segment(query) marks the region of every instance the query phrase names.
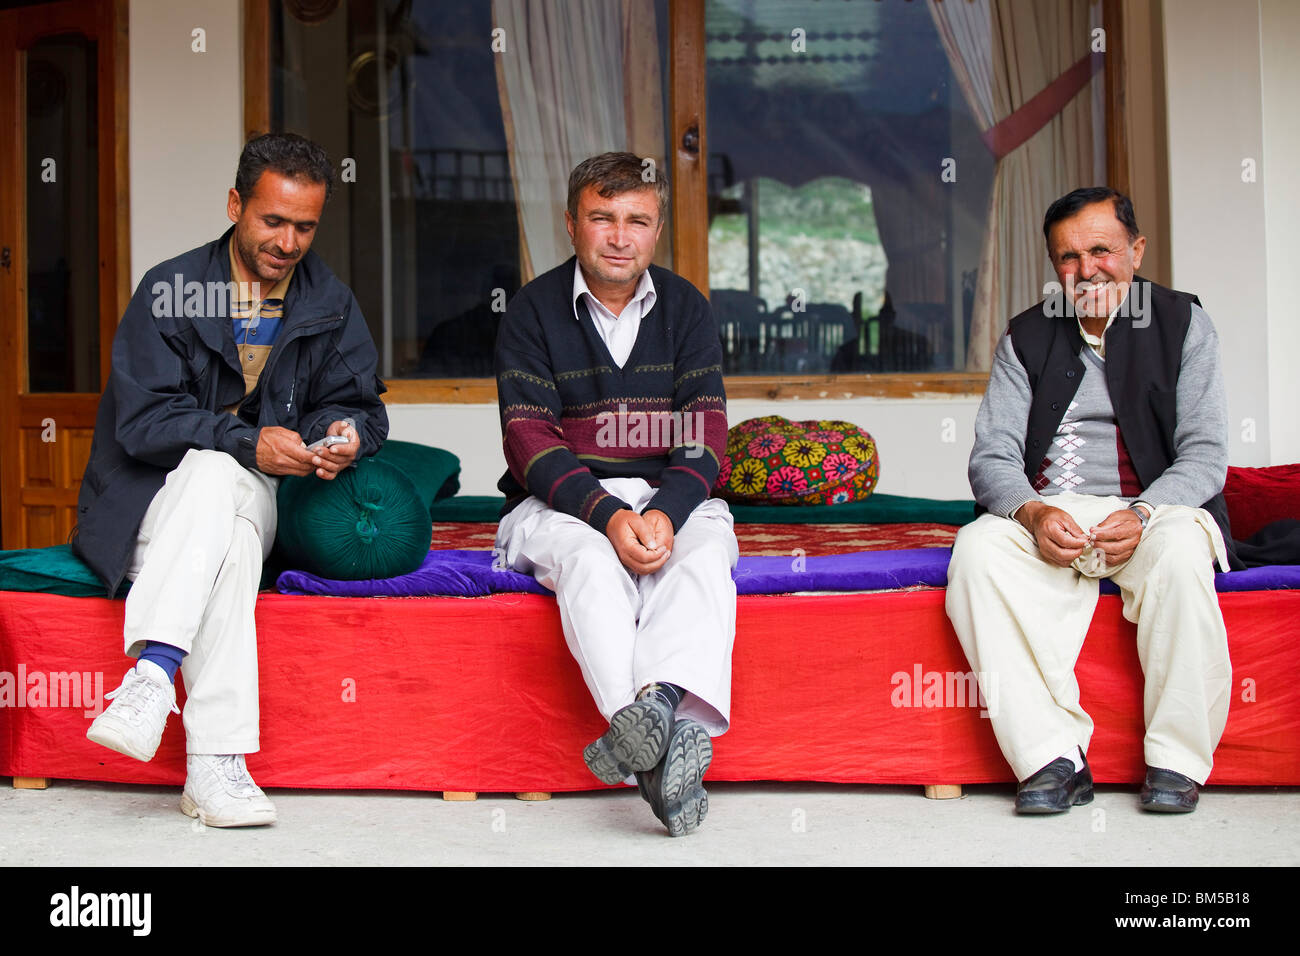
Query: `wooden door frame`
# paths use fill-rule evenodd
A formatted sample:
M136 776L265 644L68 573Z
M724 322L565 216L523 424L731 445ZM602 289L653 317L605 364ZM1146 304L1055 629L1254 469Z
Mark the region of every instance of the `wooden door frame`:
M707 74L704 0L670 0L669 14L670 60L669 133L671 167L674 271L694 284L703 295L709 296L706 114Z
M69 1L0 11L0 62L12 63L15 97L0 99L0 129L15 131L5 144L0 144L0 181L16 185L0 191L0 243L12 251L10 268L0 271L0 317L0 353L0 441L7 443L24 427L39 427L43 418L53 418L87 399L83 393L41 393L36 401L28 394L26 205L25 124L17 106L25 100L25 71L22 53L41 37L71 33L91 38L96 43L99 279L100 381L106 384L111 367L111 343L118 322L130 298L128 139L129 74L128 69L129 0L94 0L90 3ZM14 547L22 515L20 454L8 446L0 456L0 520L4 547Z

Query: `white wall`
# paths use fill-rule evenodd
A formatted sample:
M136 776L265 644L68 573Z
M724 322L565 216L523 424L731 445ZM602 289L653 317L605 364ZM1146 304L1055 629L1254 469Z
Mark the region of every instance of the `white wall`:
M224 211L242 143L242 74L239 0L130 0L129 15L129 165L131 200L131 271L133 288L151 266L218 237L230 224ZM204 29L206 52L192 52L192 30Z
M906 400L867 399L772 402L733 399L728 406L730 425L761 415L779 414L796 420L817 419L847 420L867 430L877 442L881 465L878 491L882 493L944 499L969 499L971 494L965 471L973 439L973 425L980 398L946 398ZM462 460L461 494L496 495L496 483L505 470L496 405L390 405L391 438L428 443L454 451Z
M1265 228L1266 189L1261 82L1260 15L1258 3L1224 3L1220 0L1181 0L1165 4L1164 20L1167 79L1172 276L1175 288L1197 293L1216 326L1220 338L1229 415L1229 460L1231 464L1256 466L1270 464L1270 397L1268 356L1268 273ZM1254 161L1256 181L1243 183L1243 160Z
M1294 53L1300 34L1300 5L1293 0L1262 0L1260 21L1261 77L1263 96L1263 181L1265 189L1265 241L1268 266L1267 289L1268 392L1270 411L1269 447L1272 464L1300 462L1300 376L1295 367L1300 355L1300 318L1297 314L1294 278L1300 265L1300 180L1295 171L1296 156L1300 156L1300 127L1295 108L1300 99L1300 60Z

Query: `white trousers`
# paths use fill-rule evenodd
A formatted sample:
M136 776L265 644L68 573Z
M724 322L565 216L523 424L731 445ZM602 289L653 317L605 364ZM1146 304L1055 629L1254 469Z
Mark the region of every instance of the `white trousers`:
M161 641L188 652L180 668L188 698L183 714L188 753L215 754L251 753L259 750L259 707L257 656L254 611L263 562L272 548L276 529L276 478L244 468L229 454L211 450L190 450L154 497L142 521L128 577L134 582L126 600L124 636L126 654L138 658L146 641Z
M658 572L640 576L623 567L609 539L583 521L552 509L532 496L502 518L496 540L511 568L531 575L556 593L565 638L596 704L606 719L634 700L639 689L653 682L673 683L688 691L677 713L702 723L711 735L723 734L729 725L732 648L735 634L736 590L730 573L739 558L732 517L724 501L709 499L698 506L674 537L671 556ZM601 481L604 488L641 512L656 490L642 479L615 478Z
M958 532L949 569L946 610L989 704L990 720L1001 748L1019 781L1077 746L1087 752L1093 721L1081 708L1074 667L1095 610L1099 577L1110 577L1121 590L1124 618L1137 624L1137 652L1144 676L1145 758L1147 765L1173 770L1204 784L1227 719L1231 690L1231 670L1224 624L1214 587L1212 562L1218 559L1226 566L1221 532L1207 511L1184 506L1157 506L1132 556L1126 563L1098 568L1087 551L1071 567L1061 568L1044 561L1031 534L1019 522L987 513ZM1084 531L1127 505L1120 498L1062 494L1046 500L1067 512Z

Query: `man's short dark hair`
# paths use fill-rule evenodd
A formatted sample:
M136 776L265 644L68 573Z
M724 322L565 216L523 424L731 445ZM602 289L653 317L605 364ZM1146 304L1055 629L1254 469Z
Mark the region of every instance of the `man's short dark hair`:
M249 200L260 177L268 169L286 177L325 185L327 201L334 187L334 172L325 150L317 144L295 133L267 133L255 137L246 144L240 156L235 179L235 188L244 203Z
M1126 229L1130 242L1136 240L1140 234L1131 200L1125 195L1109 187L1099 186L1077 189L1059 198L1050 205L1045 215L1043 223L1043 234L1050 247L1050 232L1053 225L1074 215L1087 206L1109 200L1113 202L1114 212L1117 219Z
M657 198L660 222L666 217L669 192L668 180L659 165L651 159L645 159L629 152L608 152L583 160L571 173L568 184L567 207L570 216L577 221L579 196L588 185L595 185L600 196L606 199L631 190L654 189ZM654 175L653 179L645 178L651 170Z

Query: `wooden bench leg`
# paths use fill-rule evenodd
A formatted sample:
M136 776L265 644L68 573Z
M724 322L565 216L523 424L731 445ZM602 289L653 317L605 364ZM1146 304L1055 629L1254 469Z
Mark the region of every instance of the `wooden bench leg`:
M962 795L962 789L961 785L925 785L924 789L925 797L929 799L943 800L960 798Z
M16 789L31 789L42 790L47 788L49 784L49 779L42 777L22 777L16 776L12 778L12 786Z
M552 797L550 792L516 792L517 799L524 801L543 801L548 800Z
M477 799L477 792L471 791L466 792L458 791L443 791L443 797L444 801L452 801L456 802L473 801Z

